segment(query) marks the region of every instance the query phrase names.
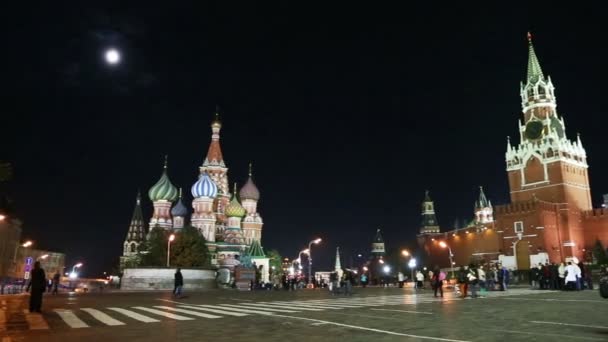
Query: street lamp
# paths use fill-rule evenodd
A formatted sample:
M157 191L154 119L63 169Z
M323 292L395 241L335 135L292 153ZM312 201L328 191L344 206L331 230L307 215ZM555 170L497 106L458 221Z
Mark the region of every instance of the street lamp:
M171 242L174 241L175 237L174 233L169 236L168 242L167 257L167 267L170 267L170 250Z
M308 271L308 286L310 286L312 284L311 279L311 271L312 263L311 250L312 244L319 244L322 240L321 238L317 238L317 239L310 241L308 245L308 262L309 266Z
M449 258L451 267L452 279L454 279L455 278L454 273L454 269L453 254L451 250L450 246L443 241L442 240L439 244L441 248L447 248L449 252Z
M70 274L69 273L69 278L73 279L77 278L78 274L76 272L76 268L80 268L83 264L82 263L78 263L74 265Z
M0 215L0 221L4 221L6 218L6 216L1 214Z
M390 269L391 269L389 265L385 265L383 268L383 271L388 275L390 271Z
M413 282L414 280L414 270L416 267L416 265L417 263L415 258L411 258L408 263L409 268L410 266L411 272L411 278Z
M40 260L44 260L49 257L49 254L45 254L41 256L37 259Z
M409 251L408 251L404 249L403 251L402 249L402 255L405 257L409 257L410 255Z

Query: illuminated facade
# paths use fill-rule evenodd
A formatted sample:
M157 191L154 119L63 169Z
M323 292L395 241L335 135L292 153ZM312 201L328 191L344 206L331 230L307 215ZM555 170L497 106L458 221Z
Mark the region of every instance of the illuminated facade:
M596 209L592 207L587 158L580 135L574 140L568 138L564 120L558 113L554 86L550 77L544 75L529 35L529 55L526 82L521 84L520 92L523 117L519 122L519 145L512 145L508 139L505 157L510 190L511 203L493 207L480 187L479 199L475 204L475 218L464 228L441 232L432 232L423 226L418 239L431 263L449 267L448 252L438 244L443 241L452 249L457 266L478 260L496 260L513 269L526 269L541 262L559 262L575 257L579 259L589 259L592 247L598 239L606 246L608 245L608 211L604 208Z
M220 133L222 126L216 113L216 119L211 122L211 140L206 157L198 170L200 175L191 188L193 212L190 217L190 224L199 230L206 240L212 259L212 264L222 267L233 268L240 263L239 258L255 245L256 254L249 257L260 259L262 252L261 244L263 221L257 206L261 194L253 181L251 164L249 168L249 176L245 184L237 195L236 183L232 193L230 193L228 178L228 168L224 160L220 144ZM158 227L179 233L186 223L189 212L183 201L181 192L169 180L167 159L166 158L161 177L149 190L148 195L153 204L154 210L149 223L149 228ZM138 195L135 210L128 234L123 246L123 257L121 263L137 255L139 246L145 239L145 230L141 206L141 200ZM258 266L262 261L256 259Z

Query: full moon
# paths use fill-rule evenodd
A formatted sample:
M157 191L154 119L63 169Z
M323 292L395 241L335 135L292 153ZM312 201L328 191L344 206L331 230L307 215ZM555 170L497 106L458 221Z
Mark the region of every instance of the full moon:
M106 51L105 56L106 62L113 65L118 63L119 62L121 57L119 52L115 49L110 49Z

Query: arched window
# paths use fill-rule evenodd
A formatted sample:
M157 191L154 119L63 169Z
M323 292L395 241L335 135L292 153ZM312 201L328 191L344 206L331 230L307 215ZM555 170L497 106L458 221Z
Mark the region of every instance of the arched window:
M136 248L137 249L135 242L134 244L133 242L130 246L130 251L131 253L135 253L137 252Z
M540 86L538 88L538 94L540 95L544 95L546 92L544 87Z
M528 90L528 97L530 98L534 96L534 91L532 88Z

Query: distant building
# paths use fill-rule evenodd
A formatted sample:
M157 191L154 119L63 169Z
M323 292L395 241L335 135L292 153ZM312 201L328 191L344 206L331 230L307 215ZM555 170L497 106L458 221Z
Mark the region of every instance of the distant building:
M17 254L20 242L22 229L21 228L21 223L19 220L10 218L8 215L3 215L0 221L0 278L13 276L15 272L15 266L17 259Z
M51 251L28 248L19 248L19 251L17 259L16 272L13 276L16 278L20 278L29 279L29 274L33 266L34 262L39 261L43 270L44 270L47 278L52 278L55 273L59 273L62 277L64 274L66 254Z
M424 249L429 264L449 266L449 248L453 253L455 264L462 265L474 261L499 261L508 268L525 270L541 262L561 262L575 257L581 260L590 259L590 253L597 239L608 246L608 196L604 196L604 208L594 209L591 200L591 189L588 174L587 156L580 135L575 139L568 138L564 120L557 112L555 89L550 77L544 75L529 36L529 55L526 82L521 84L520 91L523 116L519 121L519 145L513 145L508 140L505 157L512 203L493 207L481 188L475 206L474 219L463 228L444 231L433 231L424 223L417 240Z

